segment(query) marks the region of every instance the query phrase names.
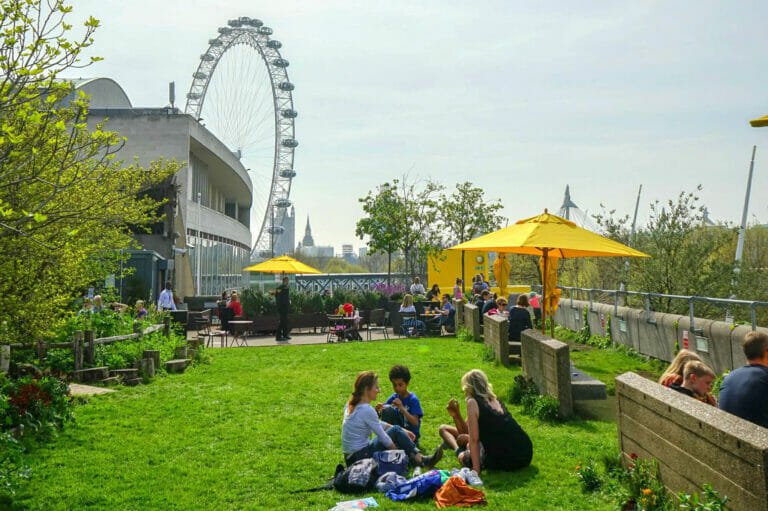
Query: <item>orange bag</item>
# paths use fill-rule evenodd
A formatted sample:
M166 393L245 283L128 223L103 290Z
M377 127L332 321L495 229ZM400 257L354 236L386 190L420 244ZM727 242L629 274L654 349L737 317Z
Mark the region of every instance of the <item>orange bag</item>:
M451 476L434 495L437 508L458 507L470 507L476 505L483 505L487 504L484 493L480 490L468 486L464 480L458 476Z

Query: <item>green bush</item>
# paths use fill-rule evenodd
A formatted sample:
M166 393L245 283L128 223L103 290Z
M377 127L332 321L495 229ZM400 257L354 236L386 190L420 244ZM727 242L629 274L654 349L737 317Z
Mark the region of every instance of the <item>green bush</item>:
M467 328L462 326L458 330L456 335L458 341L463 342L474 342L474 338L471 332Z
M518 405L522 404L524 397L531 394L538 395L538 390L532 379L526 378L522 375L516 375L508 393L508 401L513 404Z
M590 459L583 463L576 466L576 475L580 482L581 486L582 492L589 493L599 490L603 482L595 466L594 461Z
M523 398L523 412L540 420L550 422L554 422L559 420L559 401L554 397L547 395L530 395Z
M679 509L687 511L726 511L730 509L727 505L728 497L726 496L720 497L719 493L708 484L703 484L703 495L700 498L698 494L690 495L682 492L678 494Z
M37 380L28 375L13 381L0 373L0 430L9 430L15 428L21 428L26 436L36 437L45 439L58 429L62 428L66 422L72 419L72 406L69 398L67 385L63 381L51 376L46 376Z

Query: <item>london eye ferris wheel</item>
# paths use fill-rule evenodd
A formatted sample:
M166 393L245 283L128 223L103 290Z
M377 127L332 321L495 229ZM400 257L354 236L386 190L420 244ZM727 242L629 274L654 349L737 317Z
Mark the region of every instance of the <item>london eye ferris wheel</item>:
M206 127L235 153L249 171L253 184L253 201L251 217L251 230L255 237L251 255L253 259L263 257L274 251L275 242L283 232L282 221L291 205L290 196L291 185L296 173L293 167L295 149L298 145L295 135L294 121L297 116L292 97L294 86L289 80L287 70L289 63L280 53L281 42L272 38L273 30L256 18L240 17L228 21L227 26L218 28L218 36L208 41L208 50L202 54L187 97L185 113L204 120Z

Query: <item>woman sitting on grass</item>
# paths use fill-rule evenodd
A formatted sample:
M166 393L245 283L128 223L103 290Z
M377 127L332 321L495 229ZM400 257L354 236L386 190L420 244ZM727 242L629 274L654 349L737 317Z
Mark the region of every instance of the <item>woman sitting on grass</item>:
M398 426L394 426L380 421L376 412L370 403L375 401L380 390L376 373L369 371L365 371L358 374L354 385L354 390L344 409L344 415L342 427L342 449L347 467L360 459L372 457L374 452L386 450L403 449L414 465L431 468L442 457L442 450L439 446L432 456L423 456L414 443L415 437L413 433ZM369 440L370 435L375 433L375 437Z
M452 399L446 407L456 426L444 425L439 426L439 434L444 441L443 445L455 450L459 461L479 474L482 468L505 470L515 470L529 466L533 453L532 444L529 437L512 417L502 402L496 397L485 373L478 369L473 369L462 376L461 385L466 398L467 416L466 421L462 418L457 401Z

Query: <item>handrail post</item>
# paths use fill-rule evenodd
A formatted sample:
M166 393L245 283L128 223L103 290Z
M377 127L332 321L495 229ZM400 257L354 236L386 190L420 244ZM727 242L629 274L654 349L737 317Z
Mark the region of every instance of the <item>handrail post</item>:
M646 293L644 296L644 304L646 316L646 320L649 320L651 315L650 293Z
M750 304L750 308L751 320L752 331L755 331L757 326L756 321L756 304L754 301Z
M619 291L615 289L614 296L614 317L618 317L618 309L619 295Z
M694 307L694 303L695 297L692 296L688 298L689 304L689 308L690 332L692 335L696 335L695 324Z

